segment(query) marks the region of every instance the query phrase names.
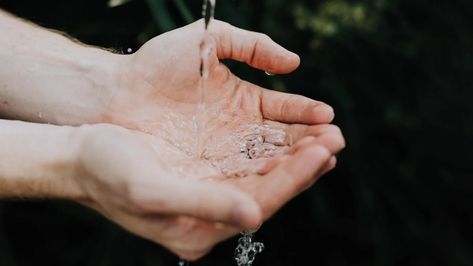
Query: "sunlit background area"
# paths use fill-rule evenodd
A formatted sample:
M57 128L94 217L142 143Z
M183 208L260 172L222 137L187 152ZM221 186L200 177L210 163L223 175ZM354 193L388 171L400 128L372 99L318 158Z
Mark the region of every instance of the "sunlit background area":
M335 124L341 127L347 140L347 149L340 154L338 168L325 176L313 187L292 201L262 226L254 239L265 243L266 250L256 258L255 266L291 266L299 265L336 266L473 266L473 0L274 0L217 0L216 18L245 29L266 33L274 40L300 55L302 62L298 71L288 75L268 76L241 63L225 62L241 78L271 89L305 95L332 105L336 112ZM178 258L157 245L132 235L93 212L73 203L49 201L17 201L0 202L0 266L158 266L177 265ZM135 51L150 38L199 19L201 15L201 0L74 0L54 1L0 0L0 7L40 25L62 31L84 43L112 49L117 52ZM233 252L237 242L235 238L222 243L203 259L190 265L234 265Z

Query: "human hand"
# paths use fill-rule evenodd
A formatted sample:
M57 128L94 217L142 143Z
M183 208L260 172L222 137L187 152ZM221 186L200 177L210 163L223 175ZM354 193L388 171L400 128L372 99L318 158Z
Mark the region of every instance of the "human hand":
M80 198L82 203L94 208L132 232L159 243L185 258L194 259L203 255L216 243L245 228L254 227L335 165L334 156L345 144L338 128L327 124L333 119L333 111L329 106L303 97L270 91L238 79L223 65L219 63L219 59L230 58L246 62L255 67L273 73L286 73L295 69L299 63L298 57L275 44L267 36L240 30L218 21L212 21L204 50L208 56L209 79L205 81L205 108L199 109L200 57L199 47L203 36L203 26L197 23L154 38L133 55L115 55L99 49L81 46L58 35L1 15L4 30L22 33L9 39L8 47L25 46L19 58L14 49L4 49L7 66L0 71L4 82L0 112L7 117L31 121L73 125L106 122L142 131L134 132L103 125L84 131L84 142L80 141L81 151L77 154L71 153L65 136L58 142L56 135L50 135L48 125L45 136L33 130L20 131L36 140L25 143L13 130L6 139L17 138L18 154L11 158L29 158L19 167L20 160L8 160L2 165L3 169L11 169L15 182L6 185L0 195L8 196L12 188L17 188L18 170L25 184L17 195L49 197L51 193L36 193L31 184L39 184L38 190L52 190L55 198ZM280 156L262 161L249 158L250 150L240 153L247 136L256 133L261 134L256 139L272 145ZM244 178L227 178L221 169L232 167L221 163L227 158L241 165L257 161ZM64 165L79 155L80 165L72 171ZM32 183L23 176L28 169L37 176ZM54 150L45 160L44 151L51 149L51 142L57 142ZM76 183L62 176L75 175ZM236 174L243 169L230 169ZM41 148L30 149L40 144ZM79 179L75 169L80 171Z
M104 121L148 133L156 137L153 145L161 158L166 158L167 169L177 180L188 179L210 179L231 185L248 194L257 202L261 212L260 221L267 219L284 204L313 183L320 175L333 168L336 162L334 155L344 147L343 137L337 126L327 125L333 120L333 111L328 105L299 96L270 91L239 79L230 72L226 66L220 63L218 59L231 58L247 62L253 66L272 73L285 73L294 70L299 65L299 57L280 47L263 35L240 30L215 20L207 37L208 66L209 72L202 101L205 107L199 108L201 97L199 87L202 81L199 69L201 58L199 47L203 34L203 27L198 23L161 35L147 43L135 54L126 56L120 76L120 82L111 101ZM168 234L164 245L182 257L192 259L202 256L216 243L242 230L242 226L230 226L177 215L167 220ZM265 138L274 139L280 156L262 162L247 158L247 153L241 153L241 146L247 136L256 132ZM328 151L330 159L326 162L323 155L308 156L317 145ZM137 234L149 239L153 239L152 229ZM226 178L227 173L247 176L244 178ZM151 228L153 223L149 221L142 228ZM236 223L227 219L226 223Z
M79 162L77 168L76 182L88 200L82 202L133 233L158 243L185 259L194 260L206 254L214 245L244 229L255 228L289 200L315 182L320 175L334 167L333 152L318 144L314 137L306 137L286 151L285 155L277 158L278 162L267 162L276 166L263 165L258 174L251 174L244 178L227 178L214 169L182 153L173 146L159 138L136 131L131 131L108 125L84 126L80 134ZM183 177L170 162L193 167L194 171L187 172ZM320 127L317 134L322 138L329 137L333 129Z
M151 40L133 55L127 55L120 64L117 87L113 90L103 122L112 123L156 135L166 140L186 153L197 157L209 159L212 163L231 157L240 151L239 138L255 133L259 125L270 124L280 129L294 123L310 125L331 123L333 116L333 109L326 104L300 96L267 90L237 78L219 60L229 58L246 62L252 66L273 73L289 73L299 66L299 57L276 44L265 35L242 30L220 21L212 21L202 49L207 57L208 79L203 80L200 75L201 54L200 47L204 36L203 22L199 21L185 27L161 35ZM291 145L294 140L285 139L279 145ZM198 108L201 100L204 108ZM199 88L204 81L205 88Z

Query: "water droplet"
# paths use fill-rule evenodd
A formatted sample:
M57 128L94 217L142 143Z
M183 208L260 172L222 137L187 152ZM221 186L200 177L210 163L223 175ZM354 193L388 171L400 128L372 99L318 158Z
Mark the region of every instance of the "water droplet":
M265 74L269 76L274 76L277 75L266 71L265 71Z
M132 48L128 48L127 51L127 53L131 54L133 52Z
M179 259L178 266L187 266L190 264L186 261L181 259L180 261Z

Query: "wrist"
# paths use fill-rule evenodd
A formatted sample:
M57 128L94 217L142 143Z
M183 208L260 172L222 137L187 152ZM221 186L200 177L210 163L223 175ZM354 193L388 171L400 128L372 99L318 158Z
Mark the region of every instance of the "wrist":
M78 185L75 178L78 172L78 157L81 141L76 128L36 124L13 121L0 120L0 144L1 148L0 153L0 193L0 198L38 198L61 199L80 201L87 201L88 197Z
M119 144L122 136L127 134L125 129L120 127L109 124L96 124L92 125L85 125L78 127L74 134L74 138L78 148L74 154L73 159L74 163L72 178L74 184L81 196L78 201L88 206L92 205L97 197L97 188L105 185L99 181L102 176L109 176L109 169L114 169L118 166L113 158L116 151L109 149L107 145L105 148L102 144L109 141L118 139L115 143ZM112 181L115 185L119 182Z
M99 48L86 46L78 45L76 50L71 53L75 55L71 60L72 68L76 69L78 75L84 82L85 86L78 88L80 91L73 100L72 105L74 113L63 110L55 113L58 117L57 124L66 125L77 125L103 123L109 122L109 110L119 90L126 63L128 56L114 53Z

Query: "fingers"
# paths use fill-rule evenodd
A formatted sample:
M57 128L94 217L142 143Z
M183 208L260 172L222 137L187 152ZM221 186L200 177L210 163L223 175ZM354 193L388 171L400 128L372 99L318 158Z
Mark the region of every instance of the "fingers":
M269 159L267 160L262 168L258 169L257 174L262 175L264 175L268 173L272 170L278 165L282 163L284 161L288 159L288 156L286 155L281 155Z
M299 56L287 50L276 43L266 35L237 28L227 23L219 21L214 21L212 25L211 30L217 35L217 54L219 59L233 59L238 61L245 62L253 67L275 74L282 74L292 72L299 66L300 62Z
M345 140L341 131L340 128L335 125L327 124L321 125L315 125L311 126L301 125L293 125L289 127L285 132L293 138L297 142L287 151L290 152L296 149L300 146L306 146L305 142L300 142L303 140L312 139L315 144L321 145L327 148L332 154L336 154L346 147Z
M209 221L226 223L247 228L252 228L256 226L260 223L262 218L261 211L258 205L249 195L227 185L220 183L206 181L192 180L178 180L167 178L159 178L159 181L145 181L144 184L135 184L133 190L130 195L133 201L133 206L139 207L139 211L148 213L157 212L162 214L181 215L191 216ZM152 176L150 180L157 180L158 177Z
M259 88L261 91L261 108L263 115L266 119L288 123L315 124L324 124L332 122L334 118L334 112L332 107L322 102L313 100L303 96L275 91Z
M101 130L94 134L84 142L81 163L88 173L92 173L90 182L83 184L94 199L100 203L107 202L125 209L142 215L155 213L181 215L190 216L213 222L222 222L246 228L252 228L261 222L261 211L254 199L247 194L226 184L199 180L185 179L174 176L168 165L157 157L155 151L142 139L149 136L138 134L134 135L124 130L114 129L112 130Z
M256 191L254 195L262 207L264 217L267 218L270 216L291 199L306 189L311 184L315 181L328 163L332 155L327 149L322 146L313 144L300 150L265 176L261 177L260 185L261 191Z
M345 141L340 129L334 125L325 124L325 125L308 126L304 125L292 125L286 130L291 139L295 139L296 141L292 146L285 150L284 155L280 155L273 158L267 159L263 167L259 169L257 173L263 175L268 173L292 155L305 148L312 145L320 145L324 147L332 154L338 154L345 146ZM335 167L336 161L335 157L333 157L330 162L326 172L330 171Z

